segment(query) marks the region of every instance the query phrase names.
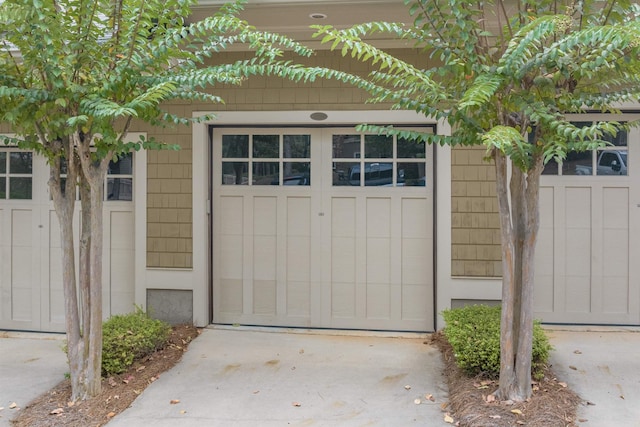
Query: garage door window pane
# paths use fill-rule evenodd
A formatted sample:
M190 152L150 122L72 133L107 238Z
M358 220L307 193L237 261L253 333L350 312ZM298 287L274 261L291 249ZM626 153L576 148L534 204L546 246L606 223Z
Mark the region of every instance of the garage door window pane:
M310 135L284 135L283 140L283 158L310 158Z
M283 162L283 185L302 185L306 186L310 185L310 162Z
M9 197L11 199L32 199L32 179L29 177L9 177L9 188L10 186Z
M4 177L0 177L0 199L5 199L6 197L6 178Z
M254 135L253 140L253 158L279 158L279 135Z
M249 181L248 168L248 162L222 162L222 185L248 185Z
M426 182L426 172L425 163L398 163L397 168L397 186L425 186Z
M9 170L11 174L32 174L32 152L10 152L10 159Z
M365 186L391 186L393 183L393 163L366 162L365 165Z
M568 153L566 158L563 163L562 174L565 175L592 175L592 151L584 152L577 152L573 151Z
M333 135L333 158L361 158L361 135Z
M279 185L279 162L253 162L253 185Z
M397 158L425 158L426 146L425 142L418 142L409 140L402 138L398 138L397 143Z
M0 152L0 173L2 174L6 173L6 152Z
M360 185L360 164L353 162L333 162L333 186L345 186L349 185L358 186Z
M627 175L628 163L628 154L626 150L614 150L606 151L600 150L598 154L597 175L608 176L614 176Z
M393 158L393 137L384 135L365 135L365 158Z
M248 135L223 135L222 142L222 158L248 158L249 152L249 139Z

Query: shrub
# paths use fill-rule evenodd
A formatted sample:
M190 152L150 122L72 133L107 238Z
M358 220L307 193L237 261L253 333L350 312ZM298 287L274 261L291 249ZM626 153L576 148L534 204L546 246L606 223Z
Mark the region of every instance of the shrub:
M501 310L499 306L492 307L480 305L474 305L461 308L442 311L446 325L443 332L453 349L457 365L463 370L471 375L483 374L490 377L498 377L500 370L500 322ZM541 327L539 321L535 321L533 331L532 374L534 378L539 379L543 376L543 369L549 357L549 353L552 348L544 331Z
M138 359L164 346L168 339L171 328L167 323L150 318L141 308L136 307L136 311L129 314L113 316L103 323L103 342L102 371L105 376L122 373Z

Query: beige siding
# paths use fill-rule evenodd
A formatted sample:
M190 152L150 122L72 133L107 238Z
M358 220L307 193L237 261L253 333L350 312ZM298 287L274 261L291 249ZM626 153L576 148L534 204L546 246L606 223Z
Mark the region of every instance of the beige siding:
M495 170L493 164L484 160L485 149L481 147L458 147L452 150L452 231L452 276L472 276L489 277L501 275L501 254L499 222L495 184Z
M147 132L148 136L165 142L181 144L182 151L148 152L147 237L147 267L192 268L192 201L191 129L185 126L163 129L140 126L131 130ZM367 96L363 91L335 81L321 80L306 84L299 84L273 77L252 77L241 87L223 85L211 91L225 100L223 105L176 103L171 106L171 112L189 117L193 111L254 111L379 109L389 107L384 105L364 104ZM368 70L366 65L341 56L339 52L334 53L321 51L305 62L310 65L325 66L358 73L364 73ZM429 57L414 50L405 49L394 53L418 65L424 65ZM216 61L230 63L243 57L241 53L224 53L217 57Z

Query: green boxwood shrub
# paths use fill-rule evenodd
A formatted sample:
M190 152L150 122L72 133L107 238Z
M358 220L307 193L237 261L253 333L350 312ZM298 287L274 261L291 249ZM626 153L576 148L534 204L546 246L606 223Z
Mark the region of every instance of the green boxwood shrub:
M170 326L163 321L150 318L141 308L137 307L134 313L113 316L103 323L103 340L102 373L106 376L122 373L136 360L161 348L166 344L171 330Z
M498 378L500 370L500 326L501 308L497 306L472 305L465 307L443 311L443 317L446 323L443 333L453 348L457 365L471 376L481 374L491 377ZM534 378L540 379L552 348L544 331L541 327L539 322L535 320L533 331L532 374Z

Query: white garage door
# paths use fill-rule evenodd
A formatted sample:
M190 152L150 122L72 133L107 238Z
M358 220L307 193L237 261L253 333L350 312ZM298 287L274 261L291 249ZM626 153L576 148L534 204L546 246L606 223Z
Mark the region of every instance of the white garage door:
M541 224L536 259L536 280L535 307L537 316L547 322L599 324L619 324L640 325L640 188L639 157L636 153L640 140L638 130L621 133L612 141L613 145L603 150L583 153L571 153L562 165L552 164L547 167L541 181Z
M213 133L213 202L213 315L215 323L330 328L425 331L434 329L433 296L433 161L431 147L389 137L359 134L352 129L234 129L216 128Z
M58 220L49 197L48 187L49 169L44 159L30 152L11 148L0 148L0 329L64 332L64 300L62 284L61 252ZM123 158L118 163L112 162L106 184L104 223L103 316L134 311L134 247L132 185L133 175L131 155Z

